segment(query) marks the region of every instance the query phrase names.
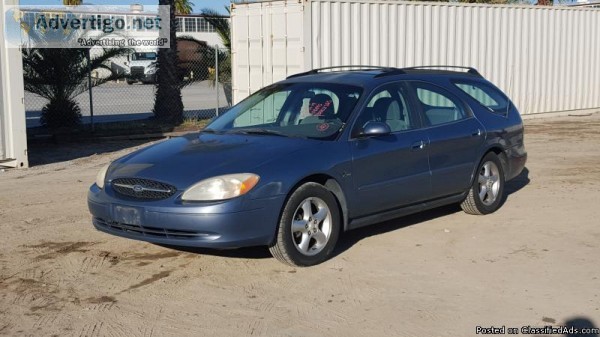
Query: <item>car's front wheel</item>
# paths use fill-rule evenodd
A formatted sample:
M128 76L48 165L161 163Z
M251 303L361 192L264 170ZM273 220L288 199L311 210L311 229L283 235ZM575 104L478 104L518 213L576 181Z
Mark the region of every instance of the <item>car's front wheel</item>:
M496 154L489 152L482 160L478 168L477 174L466 198L461 204L461 207L466 213L478 215L488 214L497 210L501 205L503 198L505 179L502 163Z
M315 265L324 261L331 256L340 232L340 215L334 195L322 185L315 183L306 183L294 191L286 203L281 216L275 242L269 247L271 254L281 262L294 266L308 266Z

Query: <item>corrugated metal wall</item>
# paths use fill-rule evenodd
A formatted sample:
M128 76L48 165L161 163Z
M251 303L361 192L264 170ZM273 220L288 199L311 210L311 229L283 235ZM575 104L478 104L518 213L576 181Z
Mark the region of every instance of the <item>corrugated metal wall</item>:
M316 68L330 65L353 64L385 65L401 67L420 65L457 65L472 66L510 95L523 113L535 113L600 107L600 66L595 60L600 57L600 11L596 9L579 9L556 7L471 5L465 4L397 2L389 1L310 1L312 21L312 66Z
M555 7L479 5L475 4L427 3L392 1L360 1L356 0L336 1L309 0L302 5L297 1L279 1L235 6L254 8L263 13L260 20L271 21L277 11L295 9L295 14L303 17L286 18L286 25L274 25L261 31L263 44L271 44L270 37L295 32L304 43L305 52L309 53L303 64L305 70L326 66L358 64L402 67L420 65L455 65L472 66L510 95L523 114L595 108L600 107L600 64L596 61L600 56L600 10L594 9ZM262 62L263 71L258 73L249 72L249 83L254 75L261 77L261 87L295 72L291 68L275 73L271 64ZM267 53L273 62L283 62L289 57L274 49L262 48L263 62ZM243 92L241 83L233 83L240 90L236 100L257 89L258 85L248 85L249 90ZM234 8L233 24L235 36L237 14ZM235 72L242 70L234 64L234 80L239 79ZM298 26L303 28L301 34L296 31ZM233 51L243 49L239 44ZM294 67L303 66L296 61ZM248 26L248 35L253 27Z
M276 1L237 5L233 5L233 10L231 14L232 26L232 44L233 98L236 103L250 94L267 85L285 78L289 75L303 71L311 66L305 64L305 37L306 31L304 21L310 17L304 17L304 5L297 1Z

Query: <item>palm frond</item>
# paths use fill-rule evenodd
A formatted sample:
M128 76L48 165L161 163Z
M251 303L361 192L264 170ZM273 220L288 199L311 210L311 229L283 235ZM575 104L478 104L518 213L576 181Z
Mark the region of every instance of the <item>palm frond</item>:
M219 36L224 46L230 51L231 49L230 26L229 22L229 18L222 15L216 11L212 9L203 9L202 12L206 21L215 28L215 30Z
M181 14L186 15L192 13L193 9L194 3L188 0L174 0L175 12L179 15Z

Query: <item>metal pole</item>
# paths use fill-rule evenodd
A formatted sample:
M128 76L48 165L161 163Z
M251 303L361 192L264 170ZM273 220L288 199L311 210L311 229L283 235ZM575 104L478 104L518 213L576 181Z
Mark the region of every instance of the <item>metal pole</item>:
M93 100L92 87L91 70L92 72L91 65L91 61L90 48L88 48L86 53L88 65L88 82L89 102L90 112L91 122L92 132L95 132L94 116L93 109Z
M219 98L219 59L218 61L219 55L219 47L215 45L215 79L216 97L217 101L216 112L216 116L219 116L219 109L220 105Z

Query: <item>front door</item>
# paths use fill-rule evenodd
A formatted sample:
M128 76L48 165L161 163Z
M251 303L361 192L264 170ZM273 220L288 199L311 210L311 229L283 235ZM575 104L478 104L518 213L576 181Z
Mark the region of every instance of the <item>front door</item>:
M430 176L427 147L428 141L426 131L420 127L420 122L418 116L408 103L407 94L407 87L401 82L385 85L375 90L358 117L353 130L353 138L350 142L352 154L352 173L355 191L350 209L350 217L359 217L416 203L425 200L430 193ZM359 135L361 129L369 121L385 122L392 129L390 134L373 137L363 137Z

